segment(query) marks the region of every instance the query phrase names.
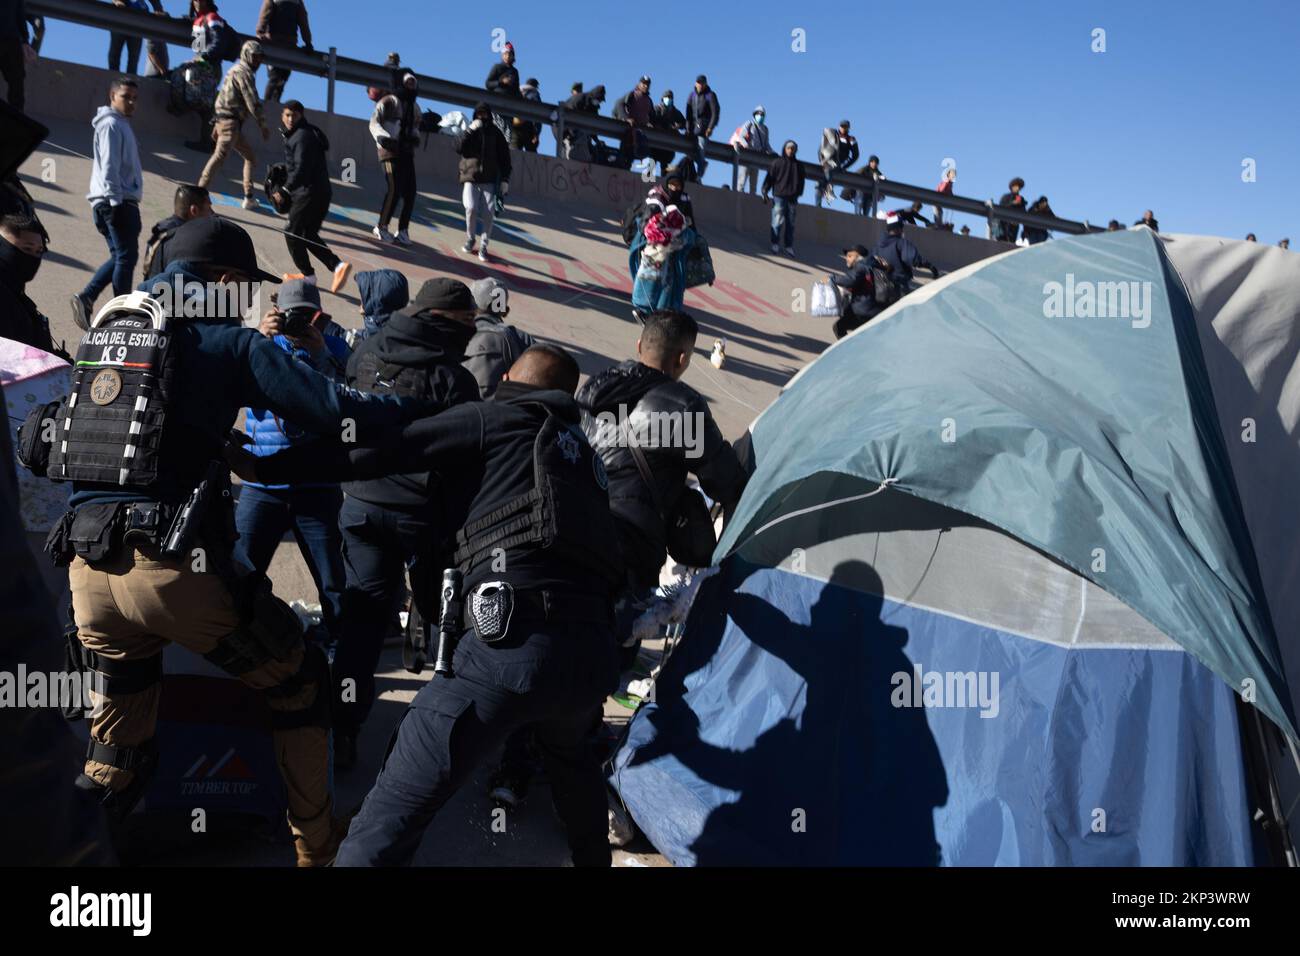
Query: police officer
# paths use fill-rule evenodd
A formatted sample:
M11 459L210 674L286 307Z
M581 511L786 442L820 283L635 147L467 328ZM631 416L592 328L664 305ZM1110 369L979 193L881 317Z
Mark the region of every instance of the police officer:
M462 574L465 610L449 677L436 676L421 689L400 724L390 755L340 849L337 865L390 865L410 862L432 817L483 760L516 728L532 724L576 865L610 865L605 790L600 769L585 740L592 711L617 685L617 660L611 629L612 594L622 579L602 464L582 434L573 394L580 374L573 357L553 345L530 347L506 374L491 401L468 403L412 424L370 451L297 447L263 459L236 452L236 471L255 480L280 481L296 474L370 474L450 463L439 492L448 520L454 520L457 565Z
M164 647L172 640L267 695L277 760L288 791L288 817L300 866L320 865L332 860L339 838L328 786L328 674L324 655L306 645L294 612L272 595L266 577L239 569L229 558L234 537L223 445L242 406L265 407L314 431L362 441L374 425L428 412L426 404L358 394L325 378L241 322L260 280L278 281L259 267L250 236L228 219L212 217L190 221L178 229L167 247L171 263L146 291L116 298L107 304L81 340L71 394L56 413L57 430L44 467L52 479L72 482L71 510L56 527L47 546L57 562L68 566L76 633L68 649L106 681L103 707L92 716L85 768L75 786L98 795L111 820L121 821L144 792L157 760L155 737Z
M585 434L602 456L610 481L610 498L631 590L640 595L654 588L668 552L670 526L683 509L685 495L696 494L685 485L688 472L695 473L704 492L731 514L747 480L731 445L723 437L703 396L680 380L689 366L698 334L698 323L687 313L665 310L650 313L637 343L637 356L590 378L577 393ZM712 523L700 529L706 550L711 551ZM665 423L670 432L647 433L658 423Z
M452 528L441 528L436 503L437 475L424 471L347 483L339 521L343 537L346 583L341 599L340 637L333 664L336 767L344 771L355 764L357 735L374 701L374 674L390 624L405 593L408 564L415 607L424 621L435 620L438 608L425 605L426 596L437 592L437 577L450 559L434 555L435 544ZM364 392L431 398L446 405L479 400L479 388L472 374L461 366L467 345L475 333L475 304L469 288L457 280L438 278L426 281L409 307L393 315L380 329L357 346L347 366L348 384Z
M886 233L870 254L883 260L890 266L890 276L895 288L896 298L900 298L908 293L911 289L914 268L927 268L936 280L941 275L937 267L924 258L914 244L904 236L904 223L896 213L890 213L887 218Z

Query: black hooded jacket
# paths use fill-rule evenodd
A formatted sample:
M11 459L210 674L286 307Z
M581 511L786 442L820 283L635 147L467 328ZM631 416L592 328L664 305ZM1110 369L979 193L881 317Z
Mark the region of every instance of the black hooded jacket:
M459 164L459 183L498 184L509 180L512 169L509 144L490 119L481 124L478 129L472 129L461 135L455 147L461 157Z
M474 377L461 366L465 348L475 331L473 326L460 323L428 310L408 311L395 313L377 332L362 341L351 356L347 369L347 383L362 392L375 392L436 399L449 405L478 400L479 390ZM430 473L414 473L351 483L343 487L348 495L370 503L418 514L428 513L431 482Z
M611 425L626 420L635 429L650 415L676 415L682 426L675 447L642 449L665 512L671 512L681 494L686 492L687 473L694 473L706 495L722 504L728 515L734 510L747 479L730 444L725 440L711 414L706 400L689 386L635 360L628 360L589 379L577 393L585 434L602 457L609 480L610 506L618 526L626 569L640 587L654 582L666 557L666 527L650 488L644 482L626 442Z
M762 193L765 197L770 192L779 198L787 200L796 200L802 195L805 184L805 173L797 158L797 149L794 157L785 157L783 144L782 153L773 160L762 186Z
M285 148L287 175L285 188L294 199L308 194L329 197L332 192L326 156L329 145L324 133L318 128L304 120L291 131L282 130Z

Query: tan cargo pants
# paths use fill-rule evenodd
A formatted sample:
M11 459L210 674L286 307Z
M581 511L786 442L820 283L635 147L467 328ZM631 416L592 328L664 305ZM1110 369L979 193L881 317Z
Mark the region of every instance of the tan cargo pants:
M215 148L198 181L199 186L207 188L213 178L221 168L232 149L243 159L243 188L245 197L252 195L256 157L252 146L243 133L242 122L231 119L217 119L214 123L213 134Z
M91 566L78 556L68 567L78 638L84 646L112 660L131 660L154 656L171 640L200 656L209 652L240 623L229 588L219 575L193 571L189 560L163 559L153 547L120 548L115 557ZM288 821L299 847L316 848L330 841L333 807L328 788L328 730L312 726L272 731L276 760L288 792ZM112 747L137 747L154 737L161 689L158 685L139 693L91 697L99 716L92 717L90 731L95 740ZM305 651L300 645L287 661L272 660L237 677L250 687L262 690L277 686L299 671ZM88 760L84 772L98 783L117 792L131 784L132 772ZM308 708L325 688L312 681L291 697L267 697L273 711L296 711Z

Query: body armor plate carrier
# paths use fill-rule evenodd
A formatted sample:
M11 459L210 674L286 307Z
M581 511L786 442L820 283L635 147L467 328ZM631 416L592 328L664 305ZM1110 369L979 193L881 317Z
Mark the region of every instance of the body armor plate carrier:
M535 548L589 573L596 579L615 585L621 582L621 562L613 520L610 514L603 462L580 431L569 426L549 411L533 445L534 488L473 521L457 533L455 560L468 579L476 565L493 559L494 553L519 548Z
M159 476L160 454L173 368L169 321L160 304L146 293L137 292L114 298L104 306L82 338L76 354L71 392L59 412L57 430L48 465L48 477L53 480L101 483L139 489L150 487Z

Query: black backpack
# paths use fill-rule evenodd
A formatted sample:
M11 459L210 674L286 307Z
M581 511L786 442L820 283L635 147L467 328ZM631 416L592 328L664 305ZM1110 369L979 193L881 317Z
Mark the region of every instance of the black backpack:
M627 209L623 215L621 227L623 240L628 247L632 245L640 227L645 208L643 199Z
M887 262L878 256L872 256L871 265L871 273L874 297L877 304L883 306L891 305L900 298L898 290L892 279L892 266Z
M283 162L270 165L264 184L267 198L276 211L282 214L287 214L290 206L290 198L284 188L287 178L287 167Z

